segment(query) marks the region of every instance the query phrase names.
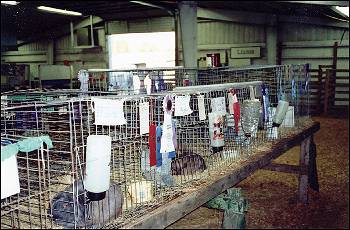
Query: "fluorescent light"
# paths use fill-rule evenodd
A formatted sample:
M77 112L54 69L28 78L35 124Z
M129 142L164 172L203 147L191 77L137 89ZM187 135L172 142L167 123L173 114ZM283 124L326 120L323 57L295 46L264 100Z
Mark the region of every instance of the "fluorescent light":
M349 17L349 7L344 7L336 6L337 11L338 10Z
M68 15L81 16L82 14L78 12L64 10L50 7L42 6L38 6L40 7L36 7L40 10L51 12L55 13Z
M1 4L14 5L16 5L20 2L12 1L1 1Z

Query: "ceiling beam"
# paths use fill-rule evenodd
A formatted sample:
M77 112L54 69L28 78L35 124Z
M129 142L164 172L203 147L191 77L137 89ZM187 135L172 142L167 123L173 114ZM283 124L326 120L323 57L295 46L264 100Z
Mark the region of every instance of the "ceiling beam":
M44 39L53 39L66 35L70 34L70 28L69 24L66 25L57 27L45 32L44 33L37 36L31 37L27 39L23 42L19 44L17 44L17 47L33 42ZM82 20L74 26L74 30L85 27L90 25L90 17L89 17ZM93 25L103 21L103 19L97 16L93 16L92 25L93 23Z
M197 12L197 17L201 19L206 19L227 21L243 23L252 24L258 24L262 25L274 23L272 22L273 17L269 14L261 13L256 13L240 11L225 10L219 9L207 9L198 7ZM347 22L340 21L329 18L323 18L303 16L299 16L277 15L277 22L283 22L300 23L327 26L346 28L349 28L349 23Z
M219 9L210 9L199 7L197 7L197 17L201 19L206 19L217 20L226 21L237 22L255 24L265 24L266 22L266 14L260 13L256 13L240 11L225 10Z
M169 8L170 7L167 7L159 5L155 5L155 4L142 1L131 1L129 2L134 3L142 5L151 7L160 9L164 10L170 14L172 16L174 16L174 10Z
M312 4L317 5L334 6L349 6L349 1L277 1L280 2L297 3L304 4Z
M317 25L334 27L347 28L349 28L349 22L340 21L329 18L318 18L314 17L298 16L289 16L281 15L283 16L279 16L279 21L284 22L296 23L307 24Z
M88 26L90 26L91 23L90 18L91 17L88 17L82 20L74 26L74 28L75 30L81 28ZM93 16L92 19L92 23L93 25L103 21L103 19L97 16Z

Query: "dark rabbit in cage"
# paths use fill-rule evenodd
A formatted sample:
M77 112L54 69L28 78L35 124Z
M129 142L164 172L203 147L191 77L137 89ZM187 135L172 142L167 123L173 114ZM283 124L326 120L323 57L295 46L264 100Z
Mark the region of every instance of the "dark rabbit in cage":
M172 159L171 166L171 174L174 175L189 175L193 174L197 172L202 172L206 169L206 165L204 160L203 157L198 154L190 152L188 152L173 160Z
M110 221L117 218L121 213L123 199L121 189L119 185L112 183L109 189L106 193L106 197L99 201L90 201L86 198L82 180L74 182L74 192L76 205L74 205L73 194L73 185L68 186L64 191L60 192L53 198L51 211L52 217L56 224L60 225L67 229L84 227L91 228L101 227Z

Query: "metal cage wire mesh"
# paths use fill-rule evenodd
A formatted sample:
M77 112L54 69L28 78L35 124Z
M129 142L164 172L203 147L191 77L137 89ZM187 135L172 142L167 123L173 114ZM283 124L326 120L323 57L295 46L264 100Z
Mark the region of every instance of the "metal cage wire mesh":
M8 225L2 224L3 228L17 227L21 224L29 228L47 227L52 228L63 228L53 221L50 205L54 196L61 192L72 194L75 213L78 211L79 195L71 191L63 191L74 182L84 178L84 169L86 165L86 138L90 135L109 135L112 139L111 170L111 180L121 187L123 202L121 215L112 222L96 219L93 226L119 227L131 220L182 194L186 189L194 186L225 167L230 167L240 159L248 156L262 143L274 141L268 134L272 124L271 118L252 136L247 137L244 132L241 119L238 124L239 133L235 132L231 121L233 118L228 109L230 88L235 89L238 100L242 105L245 100L250 99L253 87L255 97L262 102L261 85L262 81L268 89L271 106L275 108L282 92L294 108L294 128L304 125L302 121L308 114L308 70L306 65L295 66L279 66L234 70L220 68L205 72L193 71L198 77L197 86L189 87L178 87L170 91L165 89L151 94L138 94L129 89L118 93L105 91L76 92L37 92L30 98L20 98L21 93L8 94L6 98L2 98L1 119L2 136L18 138L48 134L53 141L54 148L47 151L46 158L47 166L42 173L45 177L45 186L41 186L41 177L33 177L32 195L23 191L18 195L29 201L27 202L11 197L1 202L1 211L2 219L9 219ZM149 167L149 134L140 134L139 104L148 101L150 123L164 124L163 98L168 95L177 96L190 96L189 106L193 112L185 116L172 116L176 129L177 144L176 157L171 160L182 166L176 175L167 172L171 179L171 184L158 167ZM123 109L126 125L95 125L94 97L113 100L123 100ZM214 153L210 142L208 113L213 110L212 99L224 97L227 115L223 124L224 144L222 150ZM189 77L188 70L177 69L172 72L180 74L172 84L183 85ZM38 171L39 160L34 164L29 164L31 157L18 155L17 159L27 160L27 172ZM203 96L206 119L200 121L198 99L199 95ZM151 194L144 199L137 196L138 191L145 186L151 186ZM33 203L39 203L43 209L38 214L31 209ZM280 127L279 138L288 134L290 127ZM39 216L40 221L25 221L35 215ZM199 159L203 159L206 168L197 166ZM23 174L19 181L25 181L29 176ZM71 221L74 227L78 227L76 218ZM49 194L44 200L39 196L44 193ZM26 208L27 212L19 212L21 206ZM81 227L88 228L92 226L85 223ZM227 83L217 87L216 83ZM88 204L83 205L88 211ZM152 73L157 71L152 69Z

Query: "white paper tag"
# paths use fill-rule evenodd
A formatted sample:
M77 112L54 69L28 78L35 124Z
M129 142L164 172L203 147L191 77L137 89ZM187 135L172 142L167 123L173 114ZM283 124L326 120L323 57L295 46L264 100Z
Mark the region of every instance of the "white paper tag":
M114 100L108 99L92 98L93 101L95 106L94 105L95 115L95 125L122 125L126 124L126 121L124 116L123 107L124 100Z
M223 115L223 116L226 115L226 108L225 97L217 97L219 98L215 98L211 99L211 106L213 114L214 112L218 114Z
M1 199L3 199L12 195L16 194L20 192L20 188L17 163L16 155L14 155L9 158L3 161L1 161Z
M185 116L191 114L193 112L190 107L189 105L190 101L190 95L185 95L187 96L176 96L175 99L175 116Z
M1 98L1 106L7 107L8 104L7 99L7 95L2 95Z
M149 133L149 102L139 103L139 109L140 127L140 135L146 134Z
M204 97L203 95L199 95L197 96L198 104L199 116L199 120L205 120L206 118L206 114L204 101Z
M233 106L234 100L233 102L233 97L232 93L228 93L229 107L229 112L230 114L234 114Z
M164 121L162 131L161 143L161 147L160 151L161 153L165 153L175 151L174 145L173 142L173 137L172 124L172 120L171 115L170 115L166 113L164 115Z

